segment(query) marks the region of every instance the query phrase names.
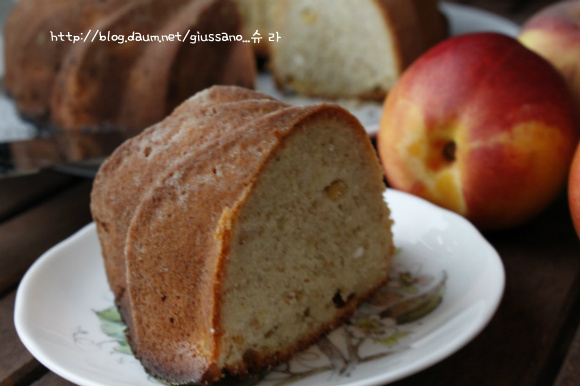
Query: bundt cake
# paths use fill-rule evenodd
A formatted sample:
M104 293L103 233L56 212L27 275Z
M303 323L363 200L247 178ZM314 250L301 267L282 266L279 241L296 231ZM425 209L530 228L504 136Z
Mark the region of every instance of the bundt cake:
M382 100L409 64L430 47L447 36L447 22L434 0L366 0L362 1L340 0L281 0L277 2L276 18L270 26L283 37L277 42L270 45L271 70L279 86L288 88L300 94L326 98L352 98Z
M129 36L135 32L145 37L179 33L184 39L188 31L203 34L215 33L233 35L242 34L242 24L236 4L230 0L175 0L167 1L145 0L57 0L49 2L41 0L21 0L5 22L5 89L14 99L21 114L36 121L47 121L59 128L67 130L108 126L138 131L162 119L184 100L198 91L214 84L230 84L253 88L256 73L254 57L250 45L237 40L212 44L192 44L188 41L126 41L121 45L117 40L101 41L100 36ZM87 39L78 42L60 41L56 34L62 33Z
M5 63L4 88L15 100L18 108L23 116L33 119L48 117L53 84L67 50L71 47L72 43L51 42L51 30L55 33L64 31L74 34L80 34L81 30L88 31L85 26L93 25L95 21L112 13L119 7L119 2L112 0L101 2L96 2L89 0L57 0L48 2L36 0L23 0L18 2L6 21L4 31L4 57Z
M232 86L214 86L188 99L166 118L120 146L102 165L95 180L90 205L97 228L109 282L126 325L129 345L148 373L168 383L212 383L227 374L240 376L285 360L346 319L365 298L386 281L393 251L390 214L383 197L382 171L365 130L355 118L337 105L323 104L305 107L291 107L256 92Z

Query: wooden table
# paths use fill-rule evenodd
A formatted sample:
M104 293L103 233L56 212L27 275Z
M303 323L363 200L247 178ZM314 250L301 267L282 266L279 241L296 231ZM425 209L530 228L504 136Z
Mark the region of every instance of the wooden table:
M539 385L580 386L580 241L573 229L565 195L532 222L513 230L484 234L499 252L505 266L507 278L505 294L498 311L484 331L464 348L435 366L396 383L396 385ZM13 314L15 294L20 279L30 265L48 248L72 234L90 221L89 198L92 180L47 170L34 175L0 180L0 386L17 385L72 385L45 368L29 354L18 338L13 325ZM550 1L457 1L493 11L520 22Z

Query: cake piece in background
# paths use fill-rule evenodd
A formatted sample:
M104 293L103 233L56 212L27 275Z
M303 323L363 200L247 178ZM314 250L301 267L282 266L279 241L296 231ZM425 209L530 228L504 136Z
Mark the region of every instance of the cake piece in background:
M15 101L19 112L27 119L38 121L49 119L51 98L55 79L68 51L72 46L72 42L59 42L59 33L77 35L88 32L98 21L109 16L119 9L120 2L113 0L98 2L91 0L55 0L50 2L39 0L21 0L16 4L5 22L4 35L4 52L5 70L3 85L7 92ZM127 8L137 1L127 1Z
M287 88L299 94L332 99L347 98L382 100L408 66L427 49L447 35L447 25L443 14L439 11L437 1L429 0L367 0L361 1L339 0L283 0L278 3L275 20L270 24L271 28L279 32L282 38L270 46L270 66L278 86Z
M179 33L183 39L188 32L201 35L215 34L242 35L242 22L236 4L231 0L182 0L160 1L153 0L105 1L84 0L76 1L58 0L47 5L44 0L25 0L19 1L7 20L5 30L5 51L6 65L5 86L7 93L13 97L21 114L30 119L51 125L63 130L79 130L89 128L113 128L138 132L162 119L180 103L198 91L215 84L230 84L253 88L256 72L255 58L249 44L238 41L193 44L183 41L148 41L152 37ZM87 39L79 42L57 41L53 39L60 32ZM143 40L129 41L129 37L139 35ZM120 44L119 36L125 41Z

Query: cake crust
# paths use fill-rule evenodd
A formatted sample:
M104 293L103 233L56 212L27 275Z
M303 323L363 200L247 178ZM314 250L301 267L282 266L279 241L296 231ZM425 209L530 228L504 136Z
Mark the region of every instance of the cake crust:
M124 311L130 307L125 292L127 284L124 252L129 225L142 198L148 191L143 188L155 185L167 174L171 173L176 166L171 164L175 156L165 149L177 145L184 151L195 144L199 146L212 140L228 127L221 125L214 125L194 119L184 119L183 116L205 118L208 114L219 115L228 114L235 115L244 113L249 117L282 108L281 104L269 97L248 89L224 86L210 88L196 95L177 108L174 116L169 117L162 123L153 126L139 135L139 139L125 142L104 163L96 177L91 196L91 208L101 242L107 276L125 322L131 324L131 316ZM123 195L118 194L118 186L123 186ZM231 102L244 102L232 107ZM217 110L212 109L217 105L221 105L221 109ZM200 135L193 135L194 130ZM256 107L261 101L265 103ZM158 130L162 124L164 129Z
M170 383L183 384L194 382L206 384L216 382L225 375L244 376L250 372L273 366L287 359L348 318L360 303L386 280L392 254L389 213L382 199L382 171L366 133L354 117L338 106L326 104L303 107L291 107L256 93L233 87L214 87L193 97L157 126L128 141L105 162L95 180L91 206L101 242L109 280L122 316L128 327L128 340L133 352L150 374ZM369 208L381 239L373 265L364 269L373 274L369 282L345 284L352 279L337 280L335 284L318 283L325 291L307 290L314 296L322 296L324 309L311 309L318 319L305 314L304 328L290 342L261 345L241 342L238 330L253 312L243 310L239 321L236 315L239 302L251 302L251 289L240 291L234 289L250 278L267 277L247 265L244 259L254 259L254 254L244 252L244 246L283 236L286 232L266 225L259 217L270 209L258 209L263 197L273 197L292 177L286 178L276 172L282 165L294 165L292 159L303 154L293 141L319 141L330 136L326 134L317 139L315 135L320 129L347 133L349 147L355 142L355 152L347 157L358 161L358 154L365 154L361 163L372 182L374 202ZM327 211L336 211L337 192L329 196L324 187L333 176L325 175L312 192L304 191L305 195L320 194L324 200L320 215L342 218ZM281 256L267 263L268 257L255 257L255 263L265 268L271 264L278 271L288 270L297 259ZM320 263L340 266L329 270L331 276L340 275L343 257L326 256ZM264 334L270 323L274 329L279 322L258 322L256 335ZM289 197L307 205L303 209L318 202L289 193ZM249 231L256 221L263 225L268 235ZM267 182L266 176L283 178L283 185L277 186ZM354 195L358 190L366 198L367 185L351 186ZM285 283L279 290L276 299L288 288ZM337 305L332 297L343 296L344 300ZM328 151L333 152L333 145L323 145ZM118 184L124 178L128 183L124 186ZM306 307L298 301L293 307ZM315 220L317 224L326 224L325 220ZM350 260L343 264L361 264ZM307 237L298 243L308 244ZM355 166L348 160L350 171Z

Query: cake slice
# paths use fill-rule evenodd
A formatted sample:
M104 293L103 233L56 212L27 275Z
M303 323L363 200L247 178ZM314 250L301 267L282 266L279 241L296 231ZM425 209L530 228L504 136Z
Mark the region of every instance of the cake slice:
M235 87L216 86L189 99L164 121L125 143L103 164L95 181L91 206L107 265L123 265L123 277L110 281L127 328L128 342L148 373L164 381L177 384L215 382L227 374L238 376L283 362L347 319L361 302L386 281L393 252L390 213L384 201L382 171L365 130L353 116L338 106L326 104L293 108ZM117 213L108 206L135 201L125 212ZM117 182L130 170L128 188ZM122 235L116 221L124 222Z
M438 39L445 34L444 25L427 25L431 18L442 17L437 7L437 2L430 0L365 0L361 1L339 0L281 0L272 27L282 37L278 42L270 44L272 72L278 85L292 90L300 94L326 98L350 98L382 100L411 62L426 50L431 42L424 39L427 34L430 39Z

